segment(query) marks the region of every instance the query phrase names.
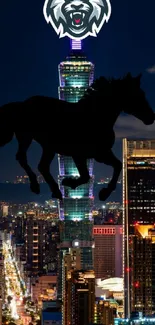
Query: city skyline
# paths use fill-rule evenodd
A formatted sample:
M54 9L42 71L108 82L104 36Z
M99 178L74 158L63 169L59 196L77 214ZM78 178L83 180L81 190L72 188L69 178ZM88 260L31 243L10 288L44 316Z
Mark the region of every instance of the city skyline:
M0 325L45 325L49 324L66 325L112 325L155 324L155 225L154 221L155 205L154 193L155 189L154 173L155 169L155 98L154 90L155 72L154 16L155 3L147 7L141 1L125 0L100 0L100 14L106 14L105 2L111 3L112 12L111 19L104 26L96 37L89 37L75 44L75 39L70 41L67 37L60 39L44 19L44 0L39 3L35 0L28 0L24 4L19 1L13 4L2 3L0 15L0 35L1 39L0 82L1 91L0 106L9 103L9 111L4 107L7 114L1 114L1 139L18 127L20 135L24 132L24 137L17 136L18 144L15 138L0 150ZM93 28L99 19L98 0L61 0L45 0L48 5L48 15L52 9L56 25L60 22L65 31L62 21L66 22L68 30L76 32L88 28L95 13ZM54 105L70 106L74 112L75 105L69 105L78 101L91 83L101 76L105 76L96 81L88 93L92 93L77 106L89 115L73 112L60 110ZM146 125L130 115L121 114L114 127L116 140L111 154L112 132L113 124L120 111L131 112L143 120ZM32 139L36 140L25 155L26 146L25 141L33 128ZM50 156L48 150L58 153L51 164L51 176L49 169ZM28 97L35 108L35 115L24 102ZM21 111L13 109L16 101L24 103L16 107L25 107ZM95 162L89 157L96 157L96 161L104 161L114 168ZM57 150L58 134L65 140ZM79 156L88 157L87 165L80 160ZM105 80L109 77L117 80L110 79L107 89ZM88 149L84 147L85 139L89 140ZM139 90L140 75L143 92ZM100 99L102 104L103 112L100 116ZM41 185L40 192L36 188L36 183ZM74 158L63 155L71 153ZM40 99L33 102L32 96ZM38 164L43 150L43 158ZM59 186L53 181L52 174ZM93 10L92 1L96 2ZM70 138L73 142L70 149ZM67 32L68 38L72 34Z
M65 58L68 52L69 42L68 38L59 39L55 32L48 25L44 19L42 10L43 8L43 2L38 3L36 0L32 3L28 0L24 9L24 14L20 15L22 8L19 3L10 5L3 3L0 15L1 56L0 67L1 71L0 82L1 91L0 102L0 106L11 101L19 101L36 94L58 97L58 82L57 67L62 58ZM100 32L97 38L90 37L83 41L84 49L90 60L96 64L95 73L95 77L101 76L99 75L121 77L129 71L134 75L143 72L142 87L145 91L151 106L155 107L154 83L155 73L155 46L153 42L155 25L153 13L155 8L154 2L147 9L147 17L145 13L146 8L141 5L141 1L139 0L133 5L131 1L126 1L118 0L117 3L112 2L112 16L108 23ZM118 120L115 128L116 132L116 143L114 147L115 152L120 159L121 156L121 137L154 138L155 136L154 125L146 127L136 119L129 116L122 116ZM17 144L14 139L10 144L0 150L1 159L0 164L1 175L5 178L13 178L18 174L22 174L20 168L15 160L14 154L17 149ZM39 146L34 143L29 152L29 157L33 168L36 167L37 160L41 153ZM110 176L113 170L99 164L95 165L95 177ZM55 178L58 174L57 169L57 158L52 165Z

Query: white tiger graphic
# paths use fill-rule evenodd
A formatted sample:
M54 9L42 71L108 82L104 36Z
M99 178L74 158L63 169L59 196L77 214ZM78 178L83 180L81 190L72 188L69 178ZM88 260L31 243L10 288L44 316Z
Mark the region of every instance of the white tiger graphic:
M89 36L97 36L97 35L105 22L108 22L111 15L111 7L110 0L50 0L46 0L44 4L43 12L47 23L50 23L60 38L67 36L73 39L83 39Z

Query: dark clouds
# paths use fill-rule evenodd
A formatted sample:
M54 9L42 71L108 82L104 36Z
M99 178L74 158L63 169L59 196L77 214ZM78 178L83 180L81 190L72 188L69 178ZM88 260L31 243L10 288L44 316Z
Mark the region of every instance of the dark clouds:
M148 68L147 69L146 71L151 74L155 74L155 65L152 66Z
M149 126L145 125L144 124L144 123L140 121L136 118L132 116L120 116L117 121L115 127L116 136L119 140L120 139L124 137L131 138L151 138L149 139L155 138L155 123Z

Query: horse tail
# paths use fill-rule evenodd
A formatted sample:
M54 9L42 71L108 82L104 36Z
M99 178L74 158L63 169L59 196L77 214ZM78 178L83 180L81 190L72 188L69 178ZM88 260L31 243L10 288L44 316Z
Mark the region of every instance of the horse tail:
M14 108L15 104L17 105L18 103L8 103L0 107L0 117L4 122L7 118L8 120L8 124L7 128L6 125L2 125L0 129L0 147L2 147L11 142L14 136L14 120L13 116L14 112Z

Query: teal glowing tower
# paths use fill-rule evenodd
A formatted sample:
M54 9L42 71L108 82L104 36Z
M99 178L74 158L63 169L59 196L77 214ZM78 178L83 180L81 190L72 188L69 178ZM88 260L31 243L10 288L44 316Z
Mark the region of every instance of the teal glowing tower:
M63 187L61 184L64 177L79 177L78 171L71 157L59 155L58 157L59 171L59 183L63 196L63 200L59 204L60 231L60 260L63 260L63 254L72 247L79 247L81 252L81 265L84 270L93 270L93 259L92 248L93 246L92 229L93 224L92 219L92 211L94 199L93 194L93 160L89 160L88 163L89 173L91 178L89 183L78 187L75 191L67 187ZM94 76L94 66L86 57L82 50L81 41L71 41L71 50L69 55L66 60L60 63L58 68L59 70L59 99L71 102L77 102L81 99L85 92L92 83ZM62 263L60 263L59 272L61 274ZM74 135L71 133L72 141L74 141ZM61 277L59 277L59 281L61 281Z
M81 41L73 40L71 40L71 50L69 55L66 59L66 60L60 63L58 68L59 70L59 99L64 100L70 102L78 102L84 94L88 87L92 84L94 76L94 64L87 60L87 59L83 51L82 50L82 46Z

